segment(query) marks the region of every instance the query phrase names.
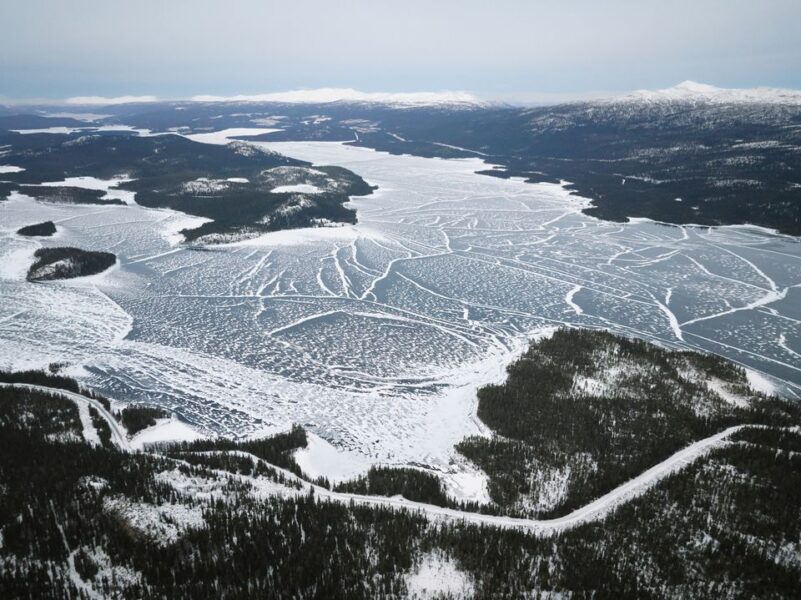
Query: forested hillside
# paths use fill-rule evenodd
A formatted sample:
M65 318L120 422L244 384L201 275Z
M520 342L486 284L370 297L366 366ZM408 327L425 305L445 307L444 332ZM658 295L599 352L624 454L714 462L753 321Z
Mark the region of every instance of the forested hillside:
M77 408L69 401L34 391L0 387L0 584L2 598L124 597L129 598L265 597L296 598L365 598L438 597L516 598L549 594L589 597L795 598L801 585L801 551L799 547L801 488L800 434L797 429L748 429L739 439L658 484L651 492L621 507L608 519L545 537L455 522L436 524L403 510L369 507L319 500L269 467L238 451L208 450L217 444L173 446L166 454L133 454L85 441ZM417 573L426 566L437 574L422 589ZM275 447L292 447L291 435Z
M562 515L600 496L690 444L733 425L745 423L790 426L801 423L801 407L751 390L744 370L716 356L666 350L643 341L623 338L604 331L561 329L552 336L532 343L528 351L508 368L508 378L503 384L487 386L479 390L478 416L496 434L491 437L469 437L456 448L490 475L489 492L495 503L513 513L542 517Z

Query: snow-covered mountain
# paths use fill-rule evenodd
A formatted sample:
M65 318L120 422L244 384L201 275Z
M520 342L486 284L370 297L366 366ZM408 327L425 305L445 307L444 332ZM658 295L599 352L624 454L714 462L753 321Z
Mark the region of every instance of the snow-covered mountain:
M294 104L325 104L342 103L382 105L399 108L412 107L438 107L451 108L485 106L491 104L470 93L461 91L421 92L394 93L390 92L365 92L350 88L314 88L255 94L240 94L228 96L218 95L197 95L187 98L160 98L153 95L108 97L100 96L82 96L67 98L62 104L82 106L113 106L125 104L133 104L182 101L201 103L271 103Z
M439 106L482 105L486 103L469 93L456 91L434 92L395 93L375 92L364 92L350 88L319 88L251 95L220 96L210 95L200 95L192 97L191 100L201 102L265 102L311 104L323 104L339 102L352 103L369 103L399 106Z
M614 102L688 102L722 104L784 104L801 105L801 90L758 87L746 89L728 88L721 88L688 80L670 88L658 90L639 90L625 96L613 99Z

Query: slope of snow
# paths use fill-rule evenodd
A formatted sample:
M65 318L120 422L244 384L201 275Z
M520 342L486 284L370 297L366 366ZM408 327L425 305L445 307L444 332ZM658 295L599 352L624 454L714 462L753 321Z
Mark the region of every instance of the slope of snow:
M61 181L44 182L40 184L41 186L52 187L74 187L92 190L106 191L105 195L100 199L107 200L118 199L130 205L135 203L135 192L119 189L119 185L133 180L122 175L106 180L90 176L80 176L78 177L68 177Z
M410 598L430 598L440 595L456 598L463 598L472 596L473 586L469 576L458 568L455 562L450 558L434 553L430 553L423 556L421 563L415 570L406 577L406 584Z
M181 504L167 504L157 505L144 502L134 502L122 496L104 498L103 505L106 512L115 514L125 520L130 527L161 545L165 546L175 542L190 528L202 528L205 524L201 507L192 507Z
M746 89L722 88L690 81L685 81L673 87L659 90L639 90L616 100L628 102L700 102L722 104L734 103L739 104L757 104L761 103L801 105L801 90L766 88L762 87Z
M746 369L746 374L748 382L751 388L758 392L768 395L772 395L778 392L777 386L772 383L771 380L759 372L752 369Z
M303 472L308 476L315 479L324 476L335 483L353 478L367 471L373 462L362 455L345 451L337 448L325 440L314 434L307 432L307 446L296 451L293 456Z
M145 445L159 442L176 441L193 441L204 436L184 422L176 418L169 418L165 419L159 419L156 425L145 429L133 436L130 443L132 448L139 450L144 449Z
M272 189L271 192L276 193L289 193L291 192L298 193L318 194L323 190L311 184L293 184L291 185L283 185Z
M0 264L0 280L24 281L30 265L34 262L34 253L37 248L36 242L30 242L29 244L12 250L3 256L3 260Z

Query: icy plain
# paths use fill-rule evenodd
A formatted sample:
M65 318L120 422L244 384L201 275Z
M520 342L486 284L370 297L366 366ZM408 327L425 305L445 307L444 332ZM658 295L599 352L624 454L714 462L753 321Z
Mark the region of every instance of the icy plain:
M242 437L277 430L298 422L324 441L320 463L351 475L341 464L350 462L362 469L371 462L426 465L444 472L463 471L452 449L464 436L483 432L475 416L475 387L503 379L505 366L539 332L565 324L608 328L676 347L700 348L721 354L770 377L790 395L801 394L801 246L795 240L751 227L673 227L645 221L623 224L599 221L581 214L585 201L552 184L529 184L474 174L487 165L479 160L443 160L391 155L335 143L262 143L291 157L347 167L380 188L374 195L353 199L358 225L279 232L229 245L194 248L176 244L176 233L194 220L183 214L137 206L71 206L40 203L17 194L0 206L0 366L21 368L68 360L84 382L118 399L154 402L172 409L202 431ZM116 253L121 266L94 278L43 284L27 283L23 274L39 244L77 246ZM52 219L59 229L55 239L37 241L14 235L17 227ZM332 446L343 454L331 461ZM225 141L222 134L203 141Z

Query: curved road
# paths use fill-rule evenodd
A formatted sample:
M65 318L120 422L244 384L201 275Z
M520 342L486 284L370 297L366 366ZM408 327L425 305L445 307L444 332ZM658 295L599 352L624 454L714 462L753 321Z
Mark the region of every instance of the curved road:
M316 497L336 502L404 509L421 513L432 520L448 522L462 522L525 531L540 535L546 535L575 527L588 522L602 520L618 506L643 494L661 480L691 464L714 448L723 445L727 437L748 425L737 425L696 442L680 450L668 458L597 499L561 517L542 520L482 514L457 510L408 500L402 497L384 497L335 492L300 479L289 471L279 468L248 453L236 452L262 462L279 471L288 479L304 484L303 494L313 489Z
M50 394L58 395L69 399L78 404L95 408L101 416L108 424L111 431L112 439L119 449L126 451L131 451L131 447L128 441L126 432L111 414L106 409L101 402L95 399L63 389L24 383L0 383L1 387L13 387L34 390Z
M599 498L561 517L543 520L481 514L456 510L407 500L401 497L384 497L334 492L301 479L292 473L268 463L270 467L284 474L288 479L300 482L305 487L300 493L308 493L312 488L317 497L336 502L404 509L421 513L434 521L461 522L499 527L505 529L516 529L536 534L545 535L575 527L585 523L603 519L621 504L641 495L665 477L683 468L706 454L712 449L725 443L726 438L748 425L737 425L690 445ZM112 433L112 439L121 450L132 451L125 432L114 418L99 401L82 395L58 388L28 384L14 384L0 383L0 386L26 388L63 396L76 402L94 407L108 423ZM250 454L239 452L259 461L266 462Z
M488 525L506 529L515 529L543 535L576 527L587 522L602 520L618 506L643 494L662 479L680 470L706 454L712 449L725 443L725 439L746 425L740 425L731 427L719 433L696 442L677 452L670 457L590 503L558 518L542 520L490 515L467 512L409 501L402 498L380 498L338 493L316 487L314 492L321 497L329 496L333 500L359 503L367 505L376 504L400 507L423 512L432 519L451 522L458 521L475 524Z

